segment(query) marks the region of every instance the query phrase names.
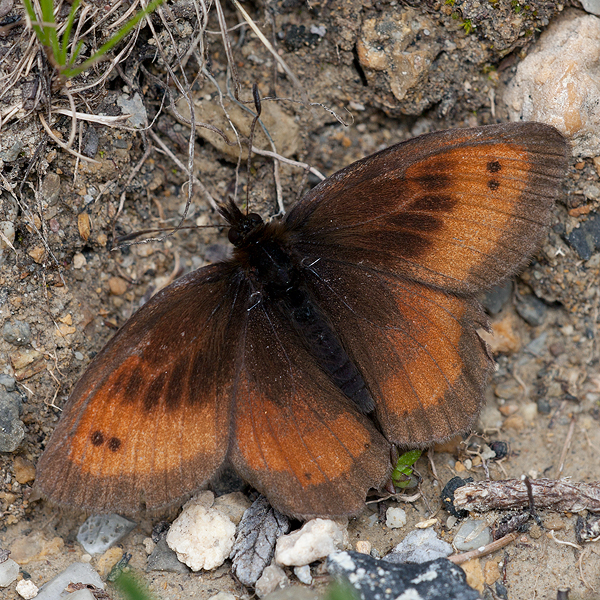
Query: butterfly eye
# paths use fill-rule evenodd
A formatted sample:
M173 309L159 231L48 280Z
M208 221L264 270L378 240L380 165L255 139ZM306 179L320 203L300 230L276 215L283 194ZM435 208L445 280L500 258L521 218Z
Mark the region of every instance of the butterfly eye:
M259 225L263 223L263 219L262 218L259 214L255 213L251 213L247 215L247 217L248 225L253 228L254 227Z
M228 241L234 245L238 242L239 242L241 238L241 234L238 230L234 228L230 228L228 234Z

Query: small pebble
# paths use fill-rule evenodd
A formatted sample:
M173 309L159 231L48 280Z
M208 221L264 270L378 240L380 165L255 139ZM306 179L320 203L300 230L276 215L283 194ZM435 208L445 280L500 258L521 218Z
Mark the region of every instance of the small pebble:
M76 253L73 258L73 268L76 269L81 269L86 265L87 261L85 257L82 253Z
M294 567L294 573L300 582L306 585L311 585L313 580L310 567L309 565L305 565L299 566Z
M95 565L96 569L102 578L105 579L112 569L121 559L124 553L123 549L118 547L111 547L99 557L96 560Z
M3 339L10 344L18 346L24 346L30 343L31 339L31 328L29 323L14 319L11 321L7 321L4 325L2 333Z
M343 548L347 541L347 525L343 526L332 520L318 518L306 522L300 530L280 537L277 541L275 553L275 562L280 565L291 566L302 566L323 558Z
M21 579L17 584L16 589L17 593L25 600L31 600L38 595L38 587L30 580Z
M463 552L473 550L485 545L489 544L492 540L490 529L484 521L469 519L461 524L454 537L453 544L456 549Z
M83 547L86 552L92 555L102 554L116 544L138 525L136 523L125 518L113 513L114 514L94 515L90 516L79 529L77 536L77 540Z
M383 560L395 563L404 563L408 562L417 563L423 563L441 558L445 558L453 553L453 549L450 544L440 539L434 530L430 528L428 529L419 529L411 531L390 553L385 556Z
M143 543L145 550L148 555L152 554L156 546L155 542L150 537L146 537L145 539L144 537Z
M202 569L210 570L222 565L229 556L233 546L236 527L228 516L213 508L214 496L211 492L203 491L186 503L181 513L173 523L167 535L166 540L169 547L176 552L179 560L195 571Z
M472 588L483 594L485 585L484 575L482 566L480 560L475 558L461 564L461 569L465 572L467 584Z
M524 420L529 423L533 422L536 418L538 414L538 405L534 402L524 404L521 408L521 414Z
M120 277L111 277L108 281L109 289L111 294L117 296L124 294L127 290L128 284L125 280Z
M12 583L16 580L19 574L19 565L13 560L10 558L0 564L0 588L8 587Z
M489 560L485 563L483 571L485 583L490 586L496 582L501 577L501 573L498 564L498 560Z
M520 431L525 428L525 424L523 418L519 415L515 414L515 415L510 416L503 422L502 429L514 430L515 431Z
M21 456L17 456L13 462L13 468L15 475L16 480L21 484L25 484L30 482L34 480L36 475L35 465L30 461Z
M361 540L356 542L356 551L363 554L370 554L372 549L372 545L371 542Z
M289 584L289 580L282 568L276 565L271 565L266 567L261 576L256 583L255 588L256 595L260 598L262 598L279 588L283 588Z
M389 507L386 512L386 526L389 528L394 529L403 527L407 521L406 512L402 509L398 507Z
M214 503L213 508L228 516L235 525L239 525L244 513L252 504L246 495L240 492L234 492L222 495L216 498Z

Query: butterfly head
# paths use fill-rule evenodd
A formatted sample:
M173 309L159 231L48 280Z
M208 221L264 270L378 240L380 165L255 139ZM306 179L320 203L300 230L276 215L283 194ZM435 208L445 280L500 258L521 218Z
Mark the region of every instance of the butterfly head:
M219 203L219 211L225 220L229 223L230 227L228 234L229 241L236 247L240 247L246 245L257 232L263 229L264 223L263 219L259 214L255 213L244 214L230 198L227 203Z

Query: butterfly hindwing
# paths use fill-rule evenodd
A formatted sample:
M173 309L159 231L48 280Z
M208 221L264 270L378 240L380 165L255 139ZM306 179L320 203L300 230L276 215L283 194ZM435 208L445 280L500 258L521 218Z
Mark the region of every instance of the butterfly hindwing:
M357 513L364 505L366 492L383 484L390 471L389 444L369 419L359 413L354 405L334 384L304 347L303 341L277 306L266 300L251 309L245 334L243 360L236 377L234 429L230 459L237 472L257 489L267 495L272 505L286 514L304 518L326 515L339 516Z
M469 429L479 413L486 381L493 364L486 347L475 328L486 325L486 318L478 304L474 301L405 279L387 276L365 266L349 265L323 259L311 267L310 285L317 301L330 318L336 331L353 362L358 365L375 402L377 421L388 440L405 447L423 446Z
M59 423L38 466L37 486L55 503L81 507L96 511L115 510L126 513L136 512L142 504L151 509L170 504L197 488L212 476L224 461L228 446L232 386L235 357L235 334L242 331L244 312L237 310L240 299L240 280L228 267L217 265L200 270L180 279L149 301L116 335L95 359L73 390Z
M367 264L376 269L461 294L476 293L519 271L538 247L550 221L551 210L566 167L567 143L556 129L539 123L518 123L431 133L396 145L359 161L333 175L308 193L290 212L286 220L292 244L307 264L324 257L355 264Z

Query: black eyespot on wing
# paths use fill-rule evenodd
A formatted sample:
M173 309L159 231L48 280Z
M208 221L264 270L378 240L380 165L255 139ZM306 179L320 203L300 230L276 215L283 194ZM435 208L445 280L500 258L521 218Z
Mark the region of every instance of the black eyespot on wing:
M113 437L108 440L108 448L113 452L117 452L120 448L122 444L122 442L119 438Z
M91 441L94 446L99 446L103 444L104 442L104 438L103 434L99 431L94 431L90 437Z
M497 190L500 186L500 183L496 180L492 179L488 181L488 187L493 191Z
M500 171L502 167L499 161L489 161L486 167L489 172L495 173Z

